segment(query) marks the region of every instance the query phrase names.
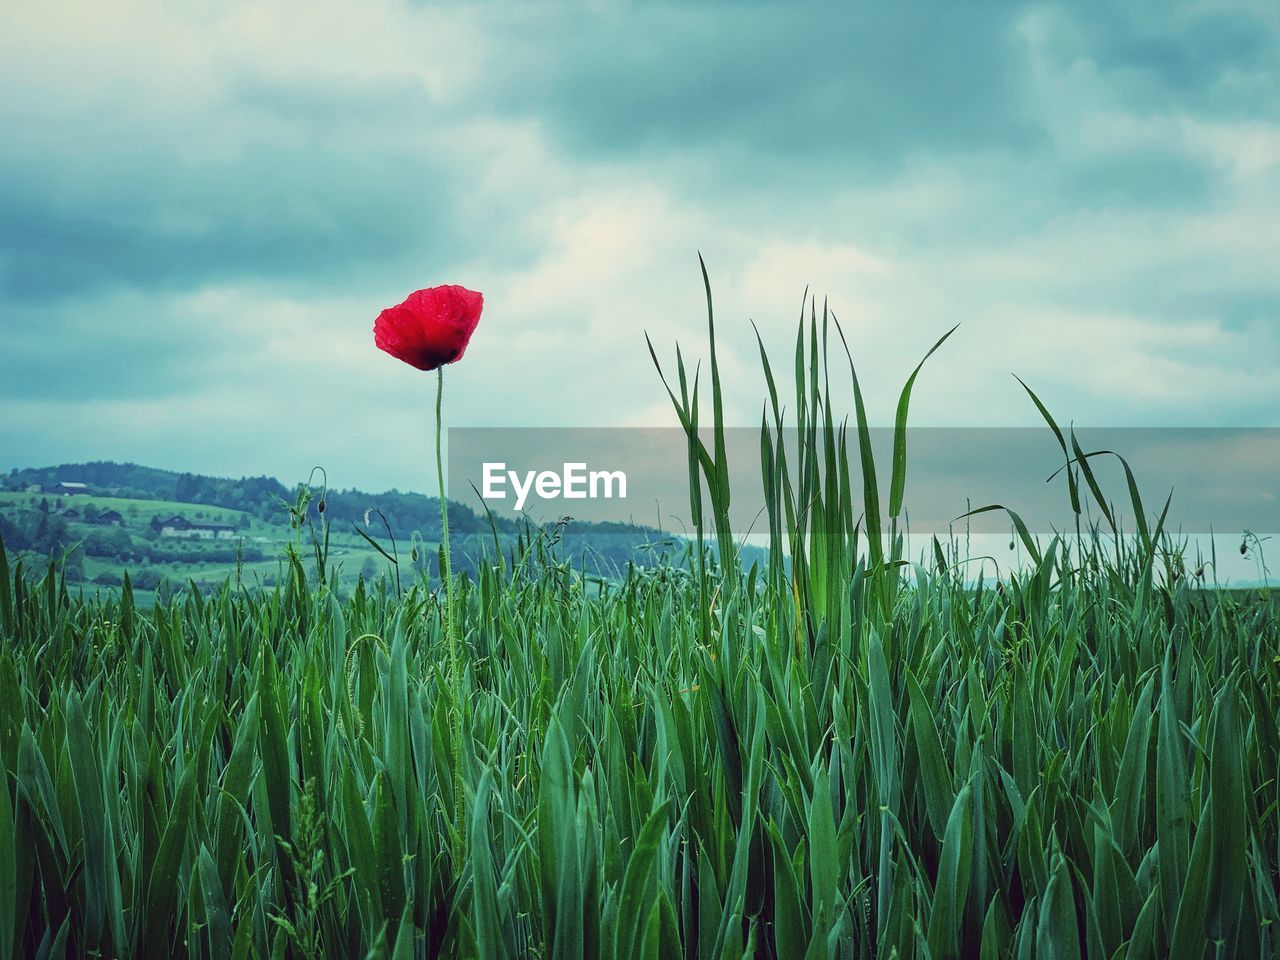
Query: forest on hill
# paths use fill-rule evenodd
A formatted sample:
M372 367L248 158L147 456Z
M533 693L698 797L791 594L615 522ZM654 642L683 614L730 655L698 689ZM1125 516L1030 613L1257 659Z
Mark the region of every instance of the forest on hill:
M71 581L111 587L120 585L127 570L135 585L152 590L164 583L214 585L230 577L245 578L246 572L267 587L277 581L279 564L291 547L313 565L325 565L316 552L321 546L333 556L347 586L385 574L402 583L419 575L436 576L440 530L440 499L398 489L378 493L301 483L291 488L272 476L225 478L109 461L15 469L0 478L0 536L9 552L25 557L31 570L41 566L38 560L58 559ZM681 542L652 527L555 519L544 526L525 519L477 513L452 500L448 503L455 569L474 572L481 557L539 548L588 575L616 576L630 564L650 565L658 553L682 550ZM176 517L180 523L206 529L207 539L191 531L163 530L163 523Z

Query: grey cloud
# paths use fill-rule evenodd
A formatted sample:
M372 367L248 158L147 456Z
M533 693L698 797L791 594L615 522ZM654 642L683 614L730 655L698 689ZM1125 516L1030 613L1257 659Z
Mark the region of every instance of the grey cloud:
M0 291L12 299L50 299L115 285L145 288L181 288L230 279L265 277L333 281L436 244L448 233L452 206L422 158L390 151L363 155L355 145L349 152L302 144L294 148L256 148L232 160L191 161L158 153L132 163L128 159L86 160L49 173L32 170L7 180L0 194Z
M940 4L887 8L824 5L714 6L663 5L591 14L569 13L547 16L543 6L522 12L510 32L511 58L498 66L486 99L497 109L550 116L556 130L570 148L611 157L655 150L693 151L727 144L746 145L756 156L783 156L801 163L809 156L862 168L888 168L914 151L976 150L999 146L1036 144L1040 134L1021 94L1013 8L1001 5L959 6Z
M1063 165L1056 178L1059 202L1080 210L1124 208L1183 209L1201 206L1213 198L1215 187L1215 171L1206 161L1174 151L1146 148L1083 158Z
M181 307L161 297L128 294L90 295L56 302L4 302L4 323L0 336L0 399L51 400L67 403L112 399L158 399L189 391L244 356L246 347L229 328L183 315Z
M1116 4L1100 2L1062 7L1079 42L1065 44L1071 55L1087 57L1102 69L1110 81L1132 104L1150 109L1174 106L1203 110L1230 117L1254 115L1261 109L1276 116L1277 55L1280 51L1280 26L1274 8L1264 4ZM1254 73L1260 82L1241 86L1236 79Z

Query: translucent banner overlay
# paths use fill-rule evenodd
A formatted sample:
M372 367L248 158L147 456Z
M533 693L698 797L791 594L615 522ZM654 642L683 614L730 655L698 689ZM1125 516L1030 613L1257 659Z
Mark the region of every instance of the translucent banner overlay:
M679 428L455 428L448 431L448 494L451 500L507 518L524 515L544 524L567 516L582 521L636 523L678 534L692 532L687 436ZM1172 492L1166 530L1186 534L1237 531L1280 533L1280 428L1076 428L1077 439L1099 486L1121 532L1133 532L1135 511L1125 470L1115 452L1127 460L1151 526ZM1042 428L911 428L906 433L907 466L903 521L913 533L1001 533L1010 531L1009 517L998 510L960 519L967 511L997 503L1016 511L1032 532L1075 531L1065 471L1048 481L1067 461L1052 432ZM730 482L730 523L738 536L767 532L760 429L731 428L724 435ZM871 429L882 517L887 517L892 471L893 429ZM849 429L843 436L855 516L863 513L863 483L856 431ZM1111 531L1083 475L1078 485L1084 522ZM784 430L781 439L793 491L799 490L797 433ZM821 458L829 440L819 432L816 448ZM704 431L702 439L713 450L711 431Z

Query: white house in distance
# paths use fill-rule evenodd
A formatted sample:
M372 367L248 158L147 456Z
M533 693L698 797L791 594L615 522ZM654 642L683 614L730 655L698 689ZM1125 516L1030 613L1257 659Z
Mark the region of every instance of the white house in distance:
M236 535L237 529L235 525L219 523L207 523L190 520L180 515L174 515L160 521L160 533L161 537L188 539L231 539Z

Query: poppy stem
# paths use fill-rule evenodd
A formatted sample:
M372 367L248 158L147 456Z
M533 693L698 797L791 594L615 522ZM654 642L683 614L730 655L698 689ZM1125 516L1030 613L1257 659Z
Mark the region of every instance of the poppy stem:
M440 577L445 591L444 638L447 644L449 660L449 680L453 688L456 709L453 714L452 737L454 743L453 788L455 800L455 822L456 826L455 859L460 871L465 825L463 816L464 806L462 791L462 711L464 702L461 691L459 646L455 621L455 607L451 568L448 515L443 471L442 430L443 365L437 368L436 423L436 447L437 475L442 527L440 550Z

